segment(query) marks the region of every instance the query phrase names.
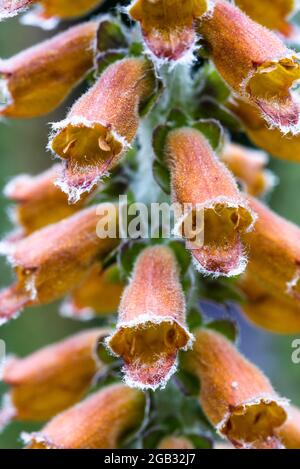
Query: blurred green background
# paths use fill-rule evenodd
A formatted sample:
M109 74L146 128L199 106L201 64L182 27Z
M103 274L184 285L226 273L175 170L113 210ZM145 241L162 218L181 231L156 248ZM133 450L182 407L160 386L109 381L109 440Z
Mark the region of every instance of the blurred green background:
M50 154L45 151L49 129L49 122L58 120L64 116L66 106L62 106L59 110L43 118L21 121L4 121L0 123L0 217L1 223L0 232L1 238L12 228L7 213L8 205L2 194L2 189L12 176L21 173L38 173L52 164ZM300 405L300 365L293 364L291 360L291 344L294 337L282 337L260 331L241 321L242 329L240 340L240 346L247 356L257 364L267 373L278 392L290 398L295 404ZM23 356L46 344L53 342L88 325L61 318L57 312L57 303L47 307L28 309L19 318L0 328L0 338L6 342L7 353ZM278 212L294 222L300 224L299 202L300 198L300 165L286 163L272 159L270 166L279 177L280 181L270 198L270 204ZM37 29L20 25L16 18L0 24L0 58L6 58L52 34ZM22 430L29 431L39 427L28 424L12 423L0 436L0 448L15 448L22 447L18 436ZM11 270L7 265L5 260L0 258L0 280L3 287L11 283ZM68 107L80 91L77 91L66 104ZM0 394L5 392L5 387L0 384Z

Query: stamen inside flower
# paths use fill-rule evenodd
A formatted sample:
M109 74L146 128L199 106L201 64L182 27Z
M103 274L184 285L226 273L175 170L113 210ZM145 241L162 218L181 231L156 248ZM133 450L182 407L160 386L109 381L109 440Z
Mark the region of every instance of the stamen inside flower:
M272 122L281 128L289 128L298 124L300 112L298 103L293 98L291 89L295 82L300 79L300 64L296 57L282 58L276 62L272 61L266 62L258 67L253 75L249 80L246 86L246 91L256 102L266 116Z
M164 321L157 323L150 321L131 326L122 326L110 339L109 344L114 353L122 357L125 363L125 371L128 382L132 382L139 386L151 387L154 389L168 378L176 361L176 356L179 349L186 346L189 340L189 336L183 327L176 322Z
M89 190L106 172L109 169L117 163L118 157L122 151L123 147L122 143L113 136L110 130L100 124L92 124L89 126L82 124L75 125L70 123L61 129L53 139L51 145L53 151L63 159L67 160L67 178L69 187L82 187L84 177L85 190Z
M259 439L265 439L273 433L273 429L282 425L286 418L286 411L275 401L267 401L262 399L257 403L238 406L233 409L227 421L220 429L221 433L227 436L231 440L243 441L250 442Z

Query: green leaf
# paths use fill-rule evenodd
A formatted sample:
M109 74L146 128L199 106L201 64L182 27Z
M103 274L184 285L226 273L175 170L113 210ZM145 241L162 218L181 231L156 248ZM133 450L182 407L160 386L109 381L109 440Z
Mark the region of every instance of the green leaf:
M174 108L173 108L168 115L167 120L167 122L172 128L181 127L188 125L188 118L186 114L182 111L180 109Z
M183 241L179 241L173 240L168 243L169 246L173 251L180 266L181 270L181 275L184 276L190 266L191 262L191 258L190 254L185 247L185 242Z
M190 330L193 330L198 328L202 326L203 321L201 313L197 308L192 308L188 311L187 316L187 323L189 327Z
M136 260L138 256L143 250L147 245L146 241L142 241L138 240L139 241L129 241L124 243L121 247L118 254L118 263L120 271L123 277L127 278L130 276Z
M221 147L223 143L224 137L224 133L223 129L217 120L213 119L201 119L192 126L202 133L209 142L213 149L217 151Z
M196 449L212 449L213 447L213 442L212 438L206 437L208 436L193 434L187 434L189 435L185 435L192 443Z
M168 169L160 163L158 161L154 161L153 166L153 174L154 178L157 183L165 193L169 195L171 191L171 186L170 188L171 180L170 173Z
M165 150L164 152L167 136L168 134L171 129L170 126L166 125L159 125L153 132L152 143L153 149L156 157L159 162L164 163L165 157Z
M236 132L241 131L241 124L238 118L236 118L232 112L224 106L212 98L206 96L201 99L199 103L199 108L197 112L197 118L213 118L221 122L223 126L232 130Z
M99 27L97 33L97 49L101 52L105 52L111 50L125 49L128 47L128 43L124 34L119 24L115 22L108 20L104 20L100 22Z
M230 341L235 342L238 334L237 326L236 323L228 319L221 319L210 322L205 326L209 329L210 329L214 330L222 334L230 340Z
M102 54L97 58L97 74L99 75L104 72L107 67L116 61L124 59L126 56L126 54L121 52L106 52Z

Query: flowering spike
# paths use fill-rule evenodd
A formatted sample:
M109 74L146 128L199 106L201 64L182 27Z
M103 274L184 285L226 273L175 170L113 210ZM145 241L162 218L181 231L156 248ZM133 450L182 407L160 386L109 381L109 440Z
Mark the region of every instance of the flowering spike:
M92 329L77 334L52 345L46 347L24 358L14 358L10 359L4 369L2 380L5 384L10 386L9 397L9 407L14 410L13 419L24 421L35 421L46 420L79 401L89 389L96 374L105 367L98 359L96 352L99 340L109 334L109 330L101 329ZM0 416L8 408L4 407L0 412Z
M87 320L95 317L114 313L117 311L122 293L124 288L124 285L119 278L114 278L116 266L114 265L103 271L101 265L96 264L82 283L75 288L69 297L63 304L61 308L61 312L63 316L70 317L81 320Z
M256 105L270 126L278 127L283 133L289 131L296 133L300 131L299 120L299 105L295 96L291 90L296 81L300 79L300 64L296 53L288 49L276 35L262 26L256 23L236 7L227 1L219 0L216 4L212 15L204 18L199 27L199 31L207 42L211 50L212 59L221 75L233 91Z
M258 109L254 106L244 101L235 98L230 100L227 105L230 109L241 121L245 131L250 140L256 145L274 156L285 160L300 163L300 135L294 135L290 132L284 134L277 128L269 128L260 114Z
M184 2L177 0L134 0L133 4L129 8L129 13L133 19L137 20L141 25L143 36L149 48L153 54L160 58L170 60L177 60L185 54L192 46L195 40L194 22L196 18L200 17L207 11L209 0L188 0Z
M219 333L206 329L197 331L193 350L184 355L184 366L191 372L197 375L201 381L200 401L206 415L222 436L228 438L236 447L259 440L263 440L273 435L274 430L285 422L287 416L285 408L286 401L277 396L270 383L260 370L243 357L227 339Z
M208 142L198 130L190 128L182 128L171 131L168 135L166 147L171 174L171 184L173 201L182 204L191 204L192 208L180 222L179 230L182 230L183 221L199 212L204 212L204 242L202 247L198 248L192 241L190 235L185 228L184 236L188 241L198 269L206 274L231 276L242 272L245 267L245 261L241 239L241 234L252 229L254 218L253 214L239 192L235 181L227 169L217 158Z
M96 206L86 209L57 223L45 227L7 247L4 242L3 253L8 254L8 258L15 269L17 277L17 284L0 293L0 317L3 321L11 319L23 306L45 304L61 297L78 285L85 277L95 262L117 245L118 240L111 238L99 238L96 231L97 223ZM107 210L114 223L117 210L111 210L111 203ZM100 206L105 210L106 203Z
M66 119L53 126L54 134L50 144L51 150L66 162L65 177L61 182L61 188L70 195L75 190L79 197L82 192L88 191L111 169L118 163L122 154L128 147L136 135L139 120L138 111L139 105L153 93L155 85L154 71L147 60L136 58L132 58L119 61L109 66L100 77L93 87L75 103Z
M0 88L4 89L6 96L6 103L0 105L0 115L15 118L29 118L49 113L57 107L68 95L71 91L87 74L92 69L95 54L94 47L98 26L98 21L92 21L73 27L66 31L59 34L8 59L0 61Z
M29 449L114 449L118 447L123 436L140 425L143 419L145 406L145 398L142 392L127 387L124 385L118 384L106 387L86 399L76 406L69 409L58 415L45 426L40 432L29 434L23 434L23 438Z
M276 177L270 171L265 169L265 167L268 162L268 155L262 151L250 149L246 147L233 143L227 143L221 153L221 160L225 163L228 168L244 187L245 192L255 196L262 196L272 188L276 181Z
M4 189L4 195L17 204L14 213L14 218L22 228L25 234L29 234L45 226L63 219L73 214L83 207L84 203L86 202L86 198L82 198L80 202L72 205L68 204L67 196L59 188L54 185L62 170L61 165L57 164L44 172L36 176L31 176L26 174L17 176L10 181Z
M280 334L293 334L300 333L300 305L298 300L290 297L288 294L282 294L270 293L265 285L263 285L258 275L254 274L256 269L250 270L251 263L250 262L248 271L239 279L238 283L246 297L245 301L242 303L241 308L247 318L257 326L261 327L269 331Z
M172 251L167 246L156 246L145 249L139 256L135 266L130 284L125 290L121 300L117 330L106 342L114 354L122 357L125 363L124 367L125 379L128 384L138 387L155 389L164 385L175 370L177 354L178 350L190 347L193 337L187 330L185 324L185 301L179 279L178 266Z
M252 197L248 196L248 202L250 206L257 214L258 216L254 231L244 236L244 240L249 248L249 271L261 280L264 287L271 293L282 296L287 295L300 303L300 252L299 248L300 234L300 228L292 223L284 219L276 214L262 203Z

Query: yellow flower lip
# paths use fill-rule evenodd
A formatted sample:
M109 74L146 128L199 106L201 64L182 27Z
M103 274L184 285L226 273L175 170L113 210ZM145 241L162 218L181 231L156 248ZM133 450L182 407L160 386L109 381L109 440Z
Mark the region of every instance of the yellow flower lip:
M163 386L168 380L175 370L177 353L179 349L186 348L190 338L185 328L172 319L154 322L145 318L145 320L134 325L126 324L121 325L109 340L108 345L117 356L121 356L125 363L124 368L127 384L135 387L156 389L159 386Z
M184 2L177 0L136 0L129 8L129 13L132 18L140 22L144 39L152 53L161 59L174 60L178 60L191 49L195 40L194 21L196 18L200 17L207 11L209 2L206 0L188 0Z

